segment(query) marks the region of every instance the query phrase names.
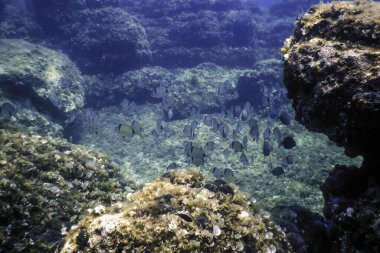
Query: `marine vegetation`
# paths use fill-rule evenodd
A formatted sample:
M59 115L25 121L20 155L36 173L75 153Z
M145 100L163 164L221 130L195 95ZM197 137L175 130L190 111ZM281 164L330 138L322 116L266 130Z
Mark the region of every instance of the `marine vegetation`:
M16 129L8 130L1 129L0 135L0 252L52 252L66 234L72 225L78 222L86 209L101 204L108 205L114 202L123 200L134 185L130 182L126 181L116 165L108 160L107 156L90 151L84 147L73 145L64 140L16 132Z
M98 208L98 211L93 210L74 228L70 232L65 243L59 252L64 253L83 251L84 252L102 252L106 251L116 252L120 250L127 252L283 252L290 252L290 249L282 231L272 222L269 214L260 210L258 205L254 199L249 199L233 185L228 184L222 180L208 181L199 169L188 168L165 174L135 193L129 195L126 202L114 204L111 208Z

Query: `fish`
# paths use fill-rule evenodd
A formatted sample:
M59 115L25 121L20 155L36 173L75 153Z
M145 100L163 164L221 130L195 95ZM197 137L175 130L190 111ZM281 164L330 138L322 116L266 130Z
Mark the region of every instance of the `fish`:
M253 112L253 108L250 102L248 101L244 104L244 108L247 112L249 114Z
M7 102L3 104L2 105L0 108L0 116L5 119L9 119L17 115L17 108L11 104Z
M249 165L249 161L245 153L243 151L239 159L241 163L245 165Z
M280 116L279 117L281 123L285 125L290 125L291 123L291 118L287 112L282 112Z
M224 149L222 153L223 153L224 158L227 159L229 156L231 152L230 151L227 147L226 149Z
M282 140L281 145L286 149L291 149L295 147L296 145L296 143L293 137L289 136L286 137Z
M249 137L245 136L244 135L242 143L245 150L246 149L248 148L248 138Z
M242 111L242 109L240 105L236 105L232 107L232 113L234 117L239 117Z
M254 140L258 140L259 138L259 132L258 128L252 127L249 132L249 134L252 138Z
M240 120L245 121L247 120L248 116L248 112L246 108L243 108L239 117Z
M170 121L173 117L173 110L170 106L167 112L167 116Z
M189 216L183 213L177 213L177 215L187 222L192 222L192 218Z
M275 127L273 130L273 135L277 141L278 142L280 142L282 134L281 136L281 132L278 127Z
M271 148L268 141L264 141L263 148L263 155L265 156L269 156L271 152Z
M131 125L124 123L122 123L118 125L118 132L120 133L123 138L127 138L132 137L136 134L135 133Z
M213 130L218 131L219 129L220 122L215 118L212 118L212 126Z
M95 126L91 126L91 124L88 128L89 133L92 134L97 135L98 133L98 128Z
M268 126L264 131L263 135L264 139L265 140L269 140L270 139L271 131L271 130Z
M232 170L228 168L226 168L225 170L224 168L222 175L222 179L225 179L223 180L229 182L232 181L234 174Z
M205 115L203 119L203 123L208 126L212 126L212 120L211 116L207 115Z
M167 96L169 92L165 87L161 86L154 88L151 94L151 97L154 98L163 98Z
M158 133L160 133L164 131L165 130L165 126L163 122L161 120L157 120L156 123L156 129Z
M208 141L208 143L207 141L204 147L205 150L209 151L213 151L216 147L216 143L212 141Z
M269 109L269 113L271 118L274 119L278 117L279 112L276 106L272 104L273 105L270 105Z
M78 117L79 113L79 111L75 109L73 110L68 113L68 117L65 121L66 124L70 124L71 123Z
M166 96L162 98L161 105L164 110L168 110L168 108L170 108L173 104L173 99L171 97L167 96Z
M239 98L239 93L236 91L234 91L233 95L233 99L235 99L235 100Z
M220 127L219 126L220 130L220 131L222 138L226 138L228 137L229 129L228 125L222 123Z
M273 169L273 165L270 161L267 166L268 169L271 170Z
M153 138L157 140L159 138L159 134L156 129L153 129L151 132L151 133L153 137Z
M270 100L268 96L263 96L262 101L262 106L266 108L270 106Z
M200 116L200 111L195 109L196 108L192 108L190 112L190 117L193 119L199 118Z
M234 150L236 152L242 152L244 148L242 144L238 141L234 140L230 145L230 148Z
M252 128L254 127L258 129L258 123L256 119L254 118L250 118L248 122L249 127Z
M178 168L179 167L177 163L174 162L170 163L167 167L167 171L170 170L174 170Z
M226 95L226 87L222 85L218 87L218 91L217 94L222 96L225 95Z
M216 167L214 167L211 169L211 173L215 176L214 177L218 179L222 179L222 178L224 174L224 170Z
M195 133L194 130L193 130L191 125L185 125L184 129L183 130L183 134L187 137L195 137Z
M134 134L141 135L141 134L143 130L142 126L141 125L138 121L134 120L133 121L131 127L133 128Z
M274 168L271 172L273 175L278 176L279 176L285 173L284 169L282 167L278 166L279 167Z
M203 159L207 156L206 155L203 149L203 148L190 142L185 148L186 152L188 156L191 160L191 162L197 166L199 166L203 165L205 160Z
M294 157L291 155L286 155L288 156L284 157L284 162L289 165L292 165L294 162Z

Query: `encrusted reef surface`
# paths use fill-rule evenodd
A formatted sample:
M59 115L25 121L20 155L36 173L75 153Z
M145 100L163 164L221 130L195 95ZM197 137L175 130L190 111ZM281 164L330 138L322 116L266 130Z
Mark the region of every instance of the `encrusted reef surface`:
M122 201L131 190L132 184L126 181L115 164L109 161L105 156L88 150L83 147L74 145L62 140L36 135L29 135L2 129L0 135L0 252L53 252L72 225L76 224L85 210L100 204L107 205L117 201Z
M348 154L368 156L373 155L380 136L379 126L380 122L380 10L380 3L359 1L354 3L346 2L329 4L311 8L297 23L297 27L293 35L287 42L283 49L285 62L284 78L285 84L289 90L289 97L293 99L297 119L312 130L326 133L332 139L341 145L345 146Z
M69 112L73 110L82 108L84 97L81 74L75 65L66 55L37 44L33 44L23 40L17 39L0 39L0 89L11 97L17 97L21 99L29 98L33 104L45 104L45 109L40 110L47 110L48 106L62 114Z
M223 181L207 181L202 173L196 169L186 169L165 174L140 190L130 195L126 202L115 204L111 208L103 209L101 213L93 213L82 220L78 226L70 232L60 252L64 253L81 251L88 252L120 251L149 252L290 252L289 246L282 231L278 229L267 214L260 210L254 200L249 200L236 188Z
M33 0L36 10L37 22L43 27L45 32L53 38L54 42L67 50L70 56L76 60L81 70L88 72L98 72L117 71L121 69L136 68L142 63L148 61L150 54L150 46L145 34L145 30L140 24L136 17L132 16L124 9L119 8L119 1L98 1L94 0L90 1L85 1L71 0L63 2L58 0Z
M292 37L287 40L283 49L285 65L284 74L285 84L289 90L289 97L293 99L293 105L298 120L312 130L325 133L333 140L345 147L346 153L352 156L362 155L364 159L362 167L336 165L334 170L330 174L322 188L325 201L324 214L327 220L325 231L331 241L330 252L380 252L380 218L379 198L380 186L378 144L380 135L380 2L356 1L354 2L336 2L313 7L301 18L297 21L297 27Z

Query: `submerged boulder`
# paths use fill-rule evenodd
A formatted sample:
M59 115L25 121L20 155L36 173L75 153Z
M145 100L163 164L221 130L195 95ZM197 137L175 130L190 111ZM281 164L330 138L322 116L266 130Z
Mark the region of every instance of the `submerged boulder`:
M59 1L34 0L37 20L47 33L53 37L55 42L67 51L70 56L76 61L81 70L87 73L114 72L122 71L135 68L148 61L150 56L150 46L143 28L136 17L129 14L126 10L119 8L118 1L80 1L72 0L63 2Z
M77 223L86 209L99 205L108 205L114 202L123 200L126 195L131 189L116 165L109 161L106 156L88 150L83 147L74 145L59 139L48 138L37 135L29 135L2 129L0 133L0 238L0 252L53 252L72 225Z
M346 148L346 153L352 156L358 155L369 156L376 154L374 147L378 146L380 118L380 16L379 18L380 4L375 2L359 1L327 4L311 8L297 23L297 27L293 35L286 43L283 49L285 62L284 71L284 81L289 91L289 97L293 99L293 103L296 113L296 118L307 127L312 130L325 133L333 140Z
M92 213L82 220L77 227L71 231L60 251L65 253L76 252L83 250L97 252L107 251L166 252L288 252L290 249L282 231L271 221L269 216L258 208L254 201L248 199L235 187L229 185L223 181L217 181L207 182L204 176L198 169L186 169L165 174L139 191L129 196L126 202L117 204L110 208L102 210L102 213Z
M369 1L356 1L354 2L337 2L315 6L297 21L294 35L287 41L283 49L285 66L284 71L284 82L289 91L288 96L292 98L297 120L310 129L327 134L332 140L345 147L346 153L352 156L362 155L364 159L362 167L336 165L322 187L325 203L324 212L327 222L323 227L330 240L331 252L380 252L379 202L380 182L378 144L380 137L380 40L380 3Z
M40 45L34 44L18 39L2 39L0 42L0 89L4 92L4 96L8 96L16 99L29 99L36 107L40 107L40 110L58 116L62 116L66 113L83 107L84 93L81 75L74 63L65 55L59 52L52 50Z
M187 117L190 113L191 109L194 108L204 111L220 111L221 106L233 101L233 93L236 88L239 76L245 71L236 69L229 69L210 63L204 63L193 68L185 69L174 69L170 70L160 67L147 67L132 71L125 72L124 74L111 78L104 75L88 76L86 83L86 95L89 106L100 107L118 104L125 98L135 101L139 104L147 101L155 103L159 103L163 99L152 98L151 94L154 88L162 86L168 89L168 94L172 108L174 109L176 117Z

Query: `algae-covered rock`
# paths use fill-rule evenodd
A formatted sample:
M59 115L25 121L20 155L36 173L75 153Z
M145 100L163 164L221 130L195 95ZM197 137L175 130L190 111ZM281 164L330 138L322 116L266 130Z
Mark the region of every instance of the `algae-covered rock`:
M101 204L107 205L123 199L130 189L117 167L103 155L89 151L83 147L70 144L62 140L1 130L0 132L0 252L52 252L73 224L77 223L81 218L82 213L88 208Z
M289 97L293 99L293 106L296 112L296 118L309 129L327 134L330 138L346 148L346 153L352 156L363 155L363 167L336 165L322 187L325 202L324 213L328 225L318 225L329 238L332 252L376 252L380 251L379 192L380 192L378 142L380 138L380 35L380 3L369 1L356 1L354 2L337 2L315 6L297 21L294 35L287 41L283 50L285 63L284 80L289 92Z
M77 63L80 69L88 73L120 72L129 69L133 69L148 61L150 56L150 46L143 28L136 17L129 14L125 9L119 8L119 1L112 0L106 1L95 1L97 0L85 1L71 0L67 1L33 0L36 10L36 18L39 24L44 28L45 32L55 38L56 44L65 49L68 53Z
M0 42L0 87L8 96L19 99L24 99L28 98L37 105L42 106L41 111L57 112L62 115L76 109L80 109L83 105L84 94L81 75L74 63L63 54L39 45L30 43L23 40L15 39L2 39Z
M197 108L203 111L219 111L221 106L233 101L233 93L236 88L239 76L242 74L243 70L226 68L210 63L205 63L189 69L183 69L181 68L169 70L161 67L147 67L132 71L125 72L124 74L112 78L103 75L89 76L86 83L86 96L90 106L96 106L98 107L119 104L125 98L139 102L143 102L147 101L157 103L161 101L157 99L152 99L151 94L154 88L162 86L168 89L173 108L176 116L188 116L192 108Z
M289 91L289 97L293 99L293 103L296 113L296 118L311 130L323 132L339 144L345 146L347 153L353 156L359 154L368 155L376 151L372 147L378 146L380 117L380 15L380 3L363 1L341 2L321 5L311 8L297 23L297 27L293 36L285 44L283 49L285 62L284 71L284 81Z
M189 169L165 174L139 191L129 196L126 202L114 205L112 208L95 211L80 222L70 233L60 252L77 252L82 250L86 252L122 251L147 252L287 252L289 249L283 233L274 224L266 213L260 211L255 201L249 200L235 187L229 185L223 181L206 181L205 176L195 169Z

